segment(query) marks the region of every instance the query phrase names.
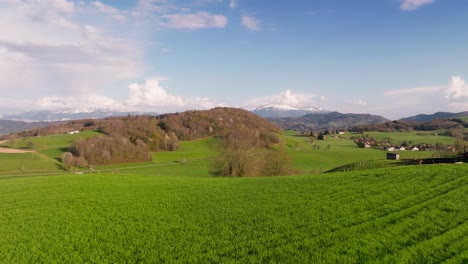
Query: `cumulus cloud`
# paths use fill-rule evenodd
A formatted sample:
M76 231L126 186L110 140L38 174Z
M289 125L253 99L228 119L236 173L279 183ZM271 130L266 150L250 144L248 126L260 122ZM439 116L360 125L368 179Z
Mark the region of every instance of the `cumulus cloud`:
M401 3L400 9L406 11L412 11L417 9L425 5L431 4L435 1L433 0L403 0L402 5Z
M168 29L188 29L193 30L214 27L226 27L227 17L206 12L195 12L175 5L173 1L159 0L139 0L135 6L122 10L99 1L45 0L0 0L0 15L2 22L0 26L0 91L4 98L17 98L21 97L31 99L42 97L46 94L64 98L68 96L76 97L82 94L101 93L105 90L118 94L125 91L125 83L139 78L150 71L145 64L143 57L148 40L146 36L137 32L151 28L146 22L151 22L151 27L158 26ZM169 52L168 47L161 52ZM121 22L116 25L115 20Z
M166 80L166 78L157 77L148 79L142 84L134 83L129 86L129 97L124 103L127 107L140 110L173 111L178 111L190 109L210 109L218 105L209 100L211 99L198 97L194 98L189 98L173 95L167 92L165 88L160 85L162 81Z
M468 103L468 85L465 84L465 80L458 76L453 76L451 79L450 84L448 85L445 97L451 102L462 103Z
M295 93L288 89L288 90L281 92L281 93L269 96L251 99L247 101L246 108L253 108L261 106L267 106L271 105L288 107L295 108L304 108L317 107L320 101L326 99L323 97L317 96L313 94L303 93Z
M241 19L241 24L248 29L252 31L256 31L261 29L261 21L254 17L255 16L243 15Z
M223 15L219 15L211 14L207 12L198 12L196 13L183 13L163 15L161 20L160 25L165 28L182 29L186 29L193 30L205 28L224 28L228 22L227 18Z
M431 113L439 111L466 111L468 108L468 86L462 78L458 76L452 76L448 84L444 85L425 86L412 88L387 91L384 93L385 99L378 107L386 110L390 112L394 112L396 111L408 114Z
M34 100L4 98L0 98L0 113L14 113L33 110L53 110L74 109L80 111L89 111L101 109L111 109L125 111L138 111L157 112L162 113L198 109L196 110L209 109L223 105L214 102L208 98L200 97L186 97L175 95L170 93L167 88L163 87L160 83L168 79L161 77L154 77L146 80L142 83L133 83L128 86L128 96L120 100L101 95L91 92L92 93L70 96L59 96L55 95L49 96L44 96ZM18 111L19 104L23 106L22 111Z
M99 21L102 17L118 14L118 10L97 2L75 4L74 2L65 0L43 0L39 1L11 1L7 4L0 5L0 16L2 20L0 27L0 92L8 95L20 91L26 91L28 96L48 94L64 95L88 92L107 85L113 80L123 80L139 76L143 71L141 55L141 49L133 42L106 31ZM83 22L83 16L97 23L92 25ZM88 13L92 9L95 13Z

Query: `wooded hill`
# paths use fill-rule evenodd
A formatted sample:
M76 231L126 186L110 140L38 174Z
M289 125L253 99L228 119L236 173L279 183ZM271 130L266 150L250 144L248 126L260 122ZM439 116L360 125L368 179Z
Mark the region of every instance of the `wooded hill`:
M145 115L141 116L111 117L102 119L78 120L13 134L9 137L26 137L67 133L73 131L80 131L93 130L101 132L102 136L78 140L71 146L70 151L75 158L72 160L76 165L83 166L120 163L125 162L146 161L151 159L150 151L174 151L178 149L180 140L194 140L212 136L222 136L236 130L248 131L246 135L256 140L258 146L269 146L279 141L279 129L266 120L245 110L232 108L215 108L211 110L199 111L190 111L154 116Z
M346 129L359 124L371 124L388 122L389 120L381 116L366 114L344 114L337 112L331 112L329 113L317 113L309 114L299 117L275 118L267 118L273 123L283 129L289 130L308 131L321 131L339 129Z
M451 118L447 119L435 119L428 122L395 121L378 124L373 124L354 126L350 131L357 132L366 132L370 131L385 132L400 132L423 131L428 131L445 130L446 135L461 139L468 140L468 134L465 130L465 128L468 128L468 120L461 119L457 118Z
M5 135L11 133L23 131L28 130L35 129L48 126L52 124L51 122L26 122L20 121L4 120L0 120L0 135Z
M428 114L421 114L413 116L400 119L402 121L424 122L428 122L436 119L446 119L453 118L468 117L468 111L464 111L466 112L455 113L447 112L435 112L437 113L426 115Z

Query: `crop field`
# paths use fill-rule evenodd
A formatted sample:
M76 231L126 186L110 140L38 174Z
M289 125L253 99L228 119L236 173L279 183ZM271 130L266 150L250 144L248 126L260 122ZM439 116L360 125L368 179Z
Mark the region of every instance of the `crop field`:
M86 262L113 263L142 262L146 263L177 262L203 263L212 262L251 263L279 262L284 263L466 263L468 256L468 165L430 165L391 168L309 176L242 178L224 178L173 176L130 176L97 174L10 178L0 178L0 263L82 263Z

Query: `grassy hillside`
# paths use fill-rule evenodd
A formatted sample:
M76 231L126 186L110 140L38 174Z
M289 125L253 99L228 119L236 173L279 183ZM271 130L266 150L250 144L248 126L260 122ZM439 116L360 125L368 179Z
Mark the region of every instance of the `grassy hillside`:
M337 112L331 112L329 113L312 113L297 117L287 117L267 118L273 123L283 129L305 131L321 131L339 129L343 129L362 124L372 124L389 122L389 120L381 116L366 114L344 114Z
M449 145L454 144L455 138L431 131L415 131L413 132L364 132L368 135L373 138L381 140L384 139L390 139L392 143L412 142L413 145L424 143L435 145L438 143L441 143L445 145Z
M4 176L32 174L59 173L63 173L63 171L61 163L54 159L39 153L32 153L21 153L17 154L5 153L0 153L0 177Z
M67 151L72 142L78 138L89 138L100 134L100 133L89 131L71 135L66 134L62 134L38 137L34 137L20 138L8 141L0 145L5 147L31 150L31 153L12 154L8 153L0 153L0 176L38 174L63 173L64 169L62 164L59 160L63 152Z
M282 137L283 146L292 159L294 169L301 173L318 173L351 163L373 160L380 160L385 159L386 151L358 148L355 143L348 139L350 134L342 135L338 138L330 137L322 141L317 141L312 145L308 137L296 137L292 131L286 131ZM211 159L217 155L216 140L212 137L204 139L180 142L180 147L177 151L167 152L153 152L153 158L151 162L145 162L129 163L95 167L95 169L106 173L144 175L165 175L208 176ZM0 175L9 175L14 170L17 174L21 174L19 167L24 166L26 172L37 174L41 169L50 172L58 172L63 171L61 163L57 160L70 144L74 140L79 137L91 137L100 134L90 131L74 135L56 135L19 139L15 140L13 146L20 148L27 148L31 141L37 153L31 154L1 154L0 161L5 166L0 166ZM392 137L396 143L397 140L419 142L438 141L447 142L453 138L443 136L425 135L419 135L415 133L389 133L371 132L374 137ZM407 151L400 152L401 158L425 158L433 156L434 152L414 152Z
M0 263L79 263L88 262L111 263L143 262L148 263L177 262L205 263L211 262L250 263L281 262L286 263L465 263L468 259L468 165L435 165L392 168L312 176L260 178L212 178L99 175L72 175L0 179Z

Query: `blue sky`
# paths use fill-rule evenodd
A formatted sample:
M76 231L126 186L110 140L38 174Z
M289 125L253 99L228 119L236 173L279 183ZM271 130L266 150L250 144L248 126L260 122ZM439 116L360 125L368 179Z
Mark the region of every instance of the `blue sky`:
M162 0L116 1L26 0L0 0L0 16L4 21L0 28L0 114L30 110L70 108L88 109L101 107L162 112L202 109L218 106L252 107L271 104L288 105L292 107L316 107L344 112L364 112L382 115L389 118L398 118L415 114L442 111L468 111L468 86L464 80L468 74L468 2L461 0L300 0L295 1L277 0L188 0L184 1Z

